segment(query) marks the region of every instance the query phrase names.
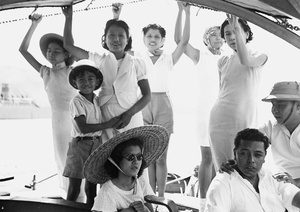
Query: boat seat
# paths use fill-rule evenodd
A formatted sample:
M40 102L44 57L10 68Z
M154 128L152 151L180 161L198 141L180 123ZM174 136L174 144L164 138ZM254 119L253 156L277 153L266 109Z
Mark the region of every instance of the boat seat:
M16 197L0 197L0 211L11 212L55 212L91 212L90 207L83 203L74 202L61 199L36 198Z

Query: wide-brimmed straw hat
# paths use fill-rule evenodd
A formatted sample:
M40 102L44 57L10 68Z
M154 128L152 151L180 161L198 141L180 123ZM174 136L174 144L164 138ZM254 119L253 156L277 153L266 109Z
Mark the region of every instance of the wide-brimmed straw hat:
M104 167L105 162L107 161L115 147L119 144L133 138L137 139L143 143L143 157L146 163L146 167L147 167L154 162L163 154L167 147L169 142L169 134L167 129L161 126L152 125L146 126L148 125L144 126L133 128L116 135L110 139L105 143L97 148L89 157L86 162L84 166L84 175L86 179L90 182L97 184L102 184L111 179L107 173Z
M103 76L101 72L94 62L91 60L85 59L81 59L83 60L78 61L72 68L69 74L69 82L73 88L78 89L74 82L75 78L76 75L77 77L80 71L87 70L93 72L96 76L97 80L99 80L99 84L95 87L95 90L99 89L103 81Z
M276 100L295 101L300 101L300 93L299 82L291 81L288 81L284 82L279 82L274 85L270 93L267 97L263 98L262 101L269 102L273 101L271 100Z
M50 33L43 35L40 40L40 48L42 53L47 60L46 52L47 53L48 46L50 42L57 40L61 42L63 45L63 37L60 35L53 33ZM67 65L72 65L74 63L75 59L76 58L72 55L70 55L66 62Z

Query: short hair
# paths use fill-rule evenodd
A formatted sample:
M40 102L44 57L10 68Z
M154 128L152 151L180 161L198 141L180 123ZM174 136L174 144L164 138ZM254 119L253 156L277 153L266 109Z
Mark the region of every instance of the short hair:
M132 138L119 144L115 147L110 156L117 165L119 166L121 161L123 160L124 156L123 154L125 149L130 146L139 146L142 151L143 149L143 145L141 141L140 141L136 138ZM119 170L117 169L115 165L114 165L108 160L107 160L104 165L108 175L113 179L118 177ZM140 177L142 175L143 171L146 167L146 163L143 157L141 167L138 173L138 177Z
M105 49L109 50L109 49L106 43L106 36L108 31L111 26L116 26L124 29L125 32L127 36L128 42L124 50L124 51L128 51L131 50L132 46L132 38L129 31L129 27L125 21L116 19L111 19L107 21L106 26L104 30L104 35L102 37L102 45Z
M253 38L253 32L252 32L250 27L247 22L247 21L240 18L238 18L238 22L241 26L244 31L245 32L247 33L248 31L249 35L247 39L246 38L246 43L249 43ZM225 38L224 33L224 29L228 24L229 26L229 22L227 18L222 24L221 27L221 36L224 40Z
M249 141L255 141L262 142L264 143L264 147L265 153L269 145L269 138L264 134L257 129L250 128L246 128L246 129L239 131L236 136L234 140L234 150L238 149L242 140Z
M144 35L146 35L147 32L151 29L157 29L163 38L167 37L166 36L166 30L164 28L157 24L150 24L148 25L142 29Z

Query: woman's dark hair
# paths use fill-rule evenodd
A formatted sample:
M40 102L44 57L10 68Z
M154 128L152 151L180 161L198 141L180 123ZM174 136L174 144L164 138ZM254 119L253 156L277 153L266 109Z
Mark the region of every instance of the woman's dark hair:
M159 30L160 33L163 38L167 37L166 36L166 30L164 28L157 24L149 24L149 25L143 28L142 30L144 35L146 35L146 34L149 30L150 29L155 29Z
M247 22L248 21L238 18L238 22L241 26L244 31L245 32L247 33L248 31L249 35L247 39L246 38L246 43L249 43L253 38L253 34L250 27ZM224 33L224 29L229 23L228 19L227 19L222 23L221 28L221 36L224 40L225 38Z
M247 141L254 141L263 142L264 144L264 150L266 151L269 146L269 138L257 129L245 128L247 129L242 130L239 132L237 134L234 141L234 147L235 151L239 147L242 140Z
M54 38L50 39L49 38L48 45L51 43L54 43L58 45L63 49L64 53L68 53L69 55L70 56L66 58L65 61L66 66L69 66L73 64L74 60L70 55L70 53L65 49L63 44L63 40L58 39Z
M130 139L121 143L115 147L110 156L113 160L119 167L120 163L124 157L124 151L127 147L132 146L139 146L141 150L143 150L143 146L142 142L135 138L131 138L133 139ZM107 160L104 165L108 175L113 179L118 177L118 173L119 171L116 167L116 166L112 164L109 160ZM146 167L146 163L143 157L141 167L138 173L138 177L140 177L142 175L143 171Z
M130 35L129 31L129 27L126 22L125 22L121 20L116 19L112 19L107 21L106 26L104 30L104 35L102 37L102 45L105 49L109 50L109 49L106 43L106 36L108 31L111 26L116 26L124 29L125 32L127 36L128 42L124 50L124 51L128 51L131 50L132 46L132 37Z

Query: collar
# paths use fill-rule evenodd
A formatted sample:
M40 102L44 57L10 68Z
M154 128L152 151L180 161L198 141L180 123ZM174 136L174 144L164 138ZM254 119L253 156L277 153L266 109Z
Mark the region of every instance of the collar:
M60 69L66 67L66 64L64 60L63 62L53 65L53 69Z

